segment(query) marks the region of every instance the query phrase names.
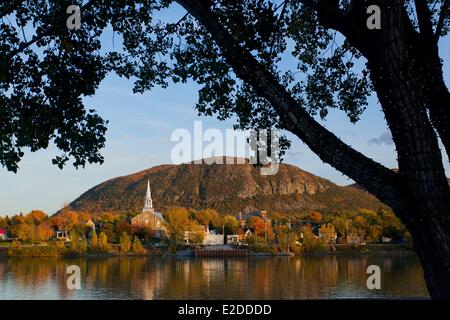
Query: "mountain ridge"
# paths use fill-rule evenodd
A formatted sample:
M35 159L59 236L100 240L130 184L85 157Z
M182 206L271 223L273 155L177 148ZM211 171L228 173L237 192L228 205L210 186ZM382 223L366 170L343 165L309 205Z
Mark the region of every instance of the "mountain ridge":
M296 213L317 210L328 212L335 212L347 210L388 208L372 195L360 189L350 186L339 186L328 180L305 171L293 165L281 163L277 174L272 176L260 176L259 168L255 167L246 160L244 164L207 164L203 160L201 164L187 163L178 165L164 164L152 167L135 173L106 180L88 190L68 205L69 209L77 211L102 212L108 211L115 212L138 212L142 209L147 181L150 181L155 209L164 211L171 207L178 206L187 207L195 209L214 208L221 213L235 213L245 210L256 210L261 209L286 213Z

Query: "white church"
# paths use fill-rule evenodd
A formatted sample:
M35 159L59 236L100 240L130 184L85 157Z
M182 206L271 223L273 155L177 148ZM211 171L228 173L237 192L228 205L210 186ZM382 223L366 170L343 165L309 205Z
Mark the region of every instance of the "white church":
M155 237L160 239L165 237L167 231L165 227L165 221L163 216L160 212L156 212L153 207L150 184L148 180L146 195L145 199L144 206L142 213L134 217L131 221L131 225L133 229L138 229L143 228L153 230L155 233Z
M155 238L161 239L167 236L167 230L165 226L165 220L163 216L160 212L156 212L153 207L153 203L151 193L150 184L148 180L147 184L147 188L144 205L142 213L134 217L131 221L131 225L134 230L142 229L146 229L154 231ZM203 245L224 245L224 239L222 234L218 234L209 230L208 226L205 226L204 235ZM185 231L185 243L189 243L189 231Z

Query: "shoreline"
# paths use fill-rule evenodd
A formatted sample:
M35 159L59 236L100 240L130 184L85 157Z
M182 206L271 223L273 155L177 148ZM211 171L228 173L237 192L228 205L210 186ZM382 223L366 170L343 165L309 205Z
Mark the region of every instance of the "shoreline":
M244 258L263 257L291 257L298 256L302 257L315 256L353 256L376 255L416 255L413 249L404 244L370 244L361 246L337 245L331 246L325 251L321 251L301 252L296 254L289 252L258 252L250 251ZM0 247L0 260L5 260L13 258L38 258L43 257L47 258L51 257L72 259L70 258L99 258L122 257L169 257L181 258L185 257L192 258L204 258L202 257L195 257L195 249L181 250L174 253L170 253L165 250L155 250L155 248L146 248L147 252L143 253L97 252L89 252L80 254L74 253L59 253L48 255L16 255L8 256L8 251L11 247ZM229 257L216 256L215 259L224 259Z

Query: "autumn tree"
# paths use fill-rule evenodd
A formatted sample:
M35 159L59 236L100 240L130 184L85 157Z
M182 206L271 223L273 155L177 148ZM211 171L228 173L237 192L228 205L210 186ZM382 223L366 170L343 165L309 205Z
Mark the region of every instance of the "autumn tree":
M121 234L126 233L129 235L133 234L132 233L132 229L131 224L124 220L121 220L115 227L116 233Z
M111 223L107 222L109 223L103 223L101 227L101 231L104 233L111 243L116 243L118 239L117 234L115 230L115 226ZM120 237L120 234L119 235Z
M362 240L364 239L366 235L367 225L366 219L362 216L360 215L358 215L354 217L352 225L353 228L352 231L359 236Z
M78 216L78 220L82 223L86 223L91 219L91 215L87 212L80 212Z
M205 230L203 225L201 225L194 221L190 221L188 229L188 238L189 242L195 244L199 244L203 242L205 235Z
M170 239L174 244L179 244L184 241L185 231L189 231L189 227L191 223L189 217L187 208L183 208L177 207L179 208L171 208L167 211L165 216L166 220L166 227L167 227Z
M229 215L225 215L223 220L224 228L225 235L236 234L237 231L240 225L239 221L238 220L235 216Z
M50 239L53 235L53 230L49 224L47 223L41 223L37 228L37 238L42 241Z
M335 216L331 221L331 222L335 227L335 229L338 235L338 237L341 241L345 239L347 237L350 227L351 229L351 224L352 220L344 216Z
M330 243L335 241L336 240L335 237L336 234L334 225L330 223L327 223L320 226L319 231L320 236L324 238L327 243Z
M302 226L300 230L300 236L302 247L302 249L306 252L312 252L325 251L326 249L327 241L325 238L321 238L316 235L313 231L312 226L308 224L309 225Z
M131 240L129 234L125 232L123 232L120 238L120 250L122 253L126 253L130 251L131 249Z
M316 211L312 211L309 213L309 217L313 222L317 223L321 221L322 219L322 214L320 212Z
M24 241L29 241L34 242L36 238L36 228L34 224L26 223L19 223L14 230L15 235L19 240Z
M219 215L217 211L213 209L208 208L203 210L199 210L194 213L194 219L199 223L206 226L211 224L214 228L218 228L221 227L221 220Z
M27 215L27 219L29 219L31 223L33 223L37 224L47 218L47 214L40 210L33 210Z
M93 232L91 239L91 245L93 248L97 248L98 246L98 237L96 233L97 232Z
M287 225L281 225L281 224L274 227L274 232L276 241L280 249L285 252L289 251L290 248L294 246L297 238L295 232Z
M144 254L146 251L141 242L139 238L135 236L132 244L132 248L131 249L133 253L138 254Z
M59 230L65 230L70 231L74 226L78 224L78 216L77 212L70 210L66 207L56 216L52 217L51 221L52 225L56 226Z
M274 235L272 227L270 223L270 222L255 216L250 216L249 221L248 220L249 226L254 234L259 237L263 238L267 241L270 241L274 239Z
M89 162L103 162L98 150L104 146L105 122L84 105L84 97L92 95L110 71L135 80L134 92L142 93L158 85L164 87L174 82L195 81L200 87L197 107L198 113L223 119L234 118L239 128L277 128L290 132L304 142L319 158L347 176L392 208L411 233L417 254L423 266L426 282L432 298L450 299L450 190L445 174L439 140L450 155L450 94L444 79L439 47L449 29L449 3L420 0L305 0L277 2L273 1L183 0L133 0L89 1L82 5L83 27L70 31L66 26L66 10L73 0L41 0L37 6L33 1L3 0L0 7L0 28L0 164L15 172L27 146L33 151L46 148L52 140L62 153L52 160L61 168L71 157L78 168ZM319 122L332 108L341 110L355 123L367 106L367 97L373 93L377 96L395 145L399 171L392 171L342 141ZM108 24L123 40L118 49L100 50L102 34ZM157 19L173 3L179 3L187 13L178 20ZM369 5L376 5L380 13L379 28L369 26L367 10ZM290 144L282 136L282 150ZM26 26L28 37L22 36ZM286 59L297 63L283 63Z
M7 228L9 224L8 223L7 217L0 217L0 229L5 229Z

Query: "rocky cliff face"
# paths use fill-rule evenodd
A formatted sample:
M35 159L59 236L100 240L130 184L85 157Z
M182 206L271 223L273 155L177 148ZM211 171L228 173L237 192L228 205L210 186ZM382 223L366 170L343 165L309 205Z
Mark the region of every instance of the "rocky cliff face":
M242 210L264 209L289 213L317 209L328 211L334 211L384 207L377 199L365 192L351 187L340 187L329 181L287 164L281 164L278 173L272 176L262 176L259 169L250 164L198 164L162 165L127 176L115 178L102 183L89 190L69 205L73 210L94 212L111 211L141 211L148 179L151 185L153 201L155 208L163 211L172 206L183 206L197 209L208 208L213 208L223 213L235 213Z

